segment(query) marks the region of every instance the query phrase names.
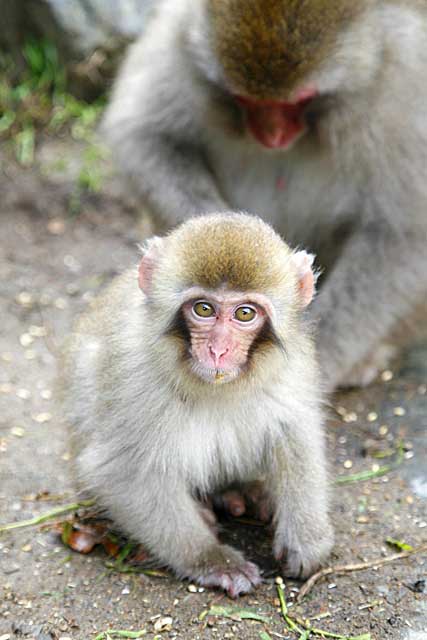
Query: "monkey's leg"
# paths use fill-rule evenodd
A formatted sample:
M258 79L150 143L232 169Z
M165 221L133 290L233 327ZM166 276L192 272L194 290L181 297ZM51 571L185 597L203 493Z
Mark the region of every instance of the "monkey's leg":
M283 563L284 574L290 577L304 578L312 574L327 558L332 548L334 537L328 514L328 481L320 431L317 424L305 422L294 426L292 433L286 433L281 444L276 448L274 461L267 480L274 508L273 522L275 529L273 548L275 557Z
M138 492L135 492L135 506L127 505L126 521L119 512L115 518L120 522L127 522L129 532L146 546L150 553L169 566L181 577L187 577L202 585L222 588L233 598L250 591L262 581L257 566L246 560L241 552L227 545L220 544L206 517L205 508L191 496L185 485L174 483L173 492L169 487L165 487L161 479L150 478L150 492L145 488L145 504L140 504Z
M387 227L373 225L353 235L326 282L313 306L313 313L319 320L318 343L320 361L326 380L326 385L330 390L344 383L349 373L372 353L378 345L386 340L396 323L410 315L419 302L426 297L427 245L425 232L417 234L397 233Z

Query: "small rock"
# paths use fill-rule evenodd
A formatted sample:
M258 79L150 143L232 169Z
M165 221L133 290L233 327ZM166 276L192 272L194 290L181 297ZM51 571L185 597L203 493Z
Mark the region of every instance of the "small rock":
M398 417L402 417L406 415L406 410L402 407L395 407L393 411L393 414Z
M378 414L375 412L370 412L367 417L368 422L375 422L378 418Z
M16 297L16 302L22 306L27 307L29 307L33 305L34 299L31 293L25 291L21 291Z
M52 414L47 412L42 412L42 413L34 415L32 415L32 419L37 423L39 424L43 424L50 421L52 418Z
M30 325L28 333L33 337L44 337L47 335L47 331L46 327L38 325Z
M24 436L25 434L25 429L24 429L21 427L13 427L10 432L10 433L16 437L20 438Z
M154 630L157 632L170 631L172 627L173 620L171 617L167 616L168 617L159 618L154 624Z
M65 230L65 222L63 219L59 218L53 218L48 222L47 227L47 229L50 234L58 236L64 234Z
M23 400L27 400L31 398L31 393L29 390L22 388L21 388L16 391L16 396L21 399Z
M21 346L26 347L30 346L34 341L34 338L29 333L25 333L21 335L19 339Z

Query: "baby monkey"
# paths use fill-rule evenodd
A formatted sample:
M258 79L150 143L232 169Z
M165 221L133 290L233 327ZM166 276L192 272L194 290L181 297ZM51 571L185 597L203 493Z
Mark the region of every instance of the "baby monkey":
M328 516L328 483L324 448L322 400L312 338L305 324L304 310L314 295L313 257L303 251L293 252L268 225L259 218L232 212L190 219L165 237L154 237L147 242L138 272L133 269L117 278L78 322L66 348L63 371L63 389L66 417L72 428L77 476L80 486L94 496L120 528L142 544L153 557L172 568L178 576L223 589L233 598L261 583L260 570L239 551L219 542L208 498L233 485L245 486L262 480L262 493L270 508L274 529L273 551L287 576L307 577L327 558L334 539Z

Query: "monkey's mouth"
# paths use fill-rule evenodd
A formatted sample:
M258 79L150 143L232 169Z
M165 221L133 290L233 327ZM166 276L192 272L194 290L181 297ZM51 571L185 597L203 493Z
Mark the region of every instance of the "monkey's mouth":
M254 138L264 146L271 149L286 149L292 146L307 130L307 123L305 119L306 108L316 95L312 94L306 94L294 102L272 101L260 101L238 96L237 100L244 111L248 128Z
M196 361L192 361L191 368L192 373L207 383L218 385L230 382L236 379L241 372L240 366L232 369L216 369L207 367Z

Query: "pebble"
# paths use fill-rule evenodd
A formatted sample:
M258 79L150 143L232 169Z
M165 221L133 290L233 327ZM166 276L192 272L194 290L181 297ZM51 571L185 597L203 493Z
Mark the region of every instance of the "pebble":
M54 306L59 310L64 310L67 308L68 304L66 299L62 298L57 298L54 302Z
M389 427L386 425L381 425L379 428L379 434L380 436L384 436L387 435L388 431L389 431Z
M34 299L31 293L25 291L21 291L16 297L16 302L22 306L27 307L31 306L33 304L34 300Z
M401 417L406 415L406 410L402 407L395 407L393 411L393 414L398 417Z
M360 524L367 524L370 522L369 517L362 515L357 518L356 522Z
M357 422L358 418L357 414L354 412L350 412L343 416L343 418L344 422L349 423Z
M351 469L353 466L353 461L349 460L346 460L343 464L344 468L347 469Z
M30 346L34 341L34 337L32 336L28 333L25 333L21 335L19 339L21 346L26 347Z
M21 427L13 427L10 432L13 436L21 438L22 437L25 435L25 430Z
M43 412L32 416L33 421L34 421L39 424L43 424L50 421L52 418L52 414L48 412Z
M190 593L197 593L198 589L197 589L196 585L192 584L190 584L187 589Z
M72 273L76 273L80 271L81 269L81 265L77 259L74 256L70 255L65 255L63 259L64 264Z
M368 422L375 422L378 418L378 414L375 412L370 412L367 417Z
M49 389L44 389L40 391L40 397L45 400L50 400L52 397L52 391Z
M16 396L21 399L23 400L27 400L31 398L31 393L29 390L22 388L21 388L16 391Z
M167 631L171 630L173 622L173 621L172 617L162 617L164 618L159 618L154 624L154 630L157 631Z
M21 550L25 552L29 552L32 551L32 546L31 544L27 544L22 547L21 546Z
M44 337L47 335L47 331L46 327L38 325L31 325L29 328L28 333L33 337Z
M59 218L53 218L48 222L47 227L47 229L50 234L55 235L60 235L64 234L65 230L65 222L63 219Z
M381 380L385 382L388 382L392 380L394 376L393 372L390 370L386 370L381 373Z

